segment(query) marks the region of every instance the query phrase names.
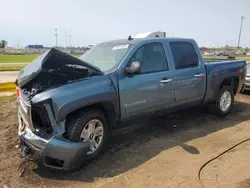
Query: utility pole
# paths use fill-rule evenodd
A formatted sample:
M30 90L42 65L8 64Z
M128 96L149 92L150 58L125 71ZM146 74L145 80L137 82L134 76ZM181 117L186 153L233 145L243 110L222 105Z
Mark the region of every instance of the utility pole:
M55 48L57 48L57 35L58 37L57 29L55 29L55 34L56 44Z
M246 18L243 16L241 16L241 22L239 35L237 48L239 48L241 35L242 30L243 20Z
M69 43L71 49L71 34L69 34Z
M65 28L65 49L67 52L67 32Z

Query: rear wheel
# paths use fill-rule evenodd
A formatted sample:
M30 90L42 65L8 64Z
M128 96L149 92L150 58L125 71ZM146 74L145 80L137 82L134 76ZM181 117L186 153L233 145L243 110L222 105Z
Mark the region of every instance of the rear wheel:
M229 86L223 86L220 90L216 98L216 99L215 103L207 105L210 112L211 113L220 117L225 117L231 110L234 103L234 94L233 89Z
M89 141L90 145L89 151L87 153L85 157L85 161L87 161L91 160L101 153L106 149L108 133L107 126L107 120L103 113L99 110L92 109L90 110L83 111L77 114L72 116L67 120L66 124L65 137L70 140L73 141Z

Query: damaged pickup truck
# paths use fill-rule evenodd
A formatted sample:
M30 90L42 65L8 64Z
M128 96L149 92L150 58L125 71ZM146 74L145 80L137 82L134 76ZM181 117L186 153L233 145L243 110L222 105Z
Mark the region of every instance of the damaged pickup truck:
M142 123L152 117L202 105L206 105L211 112L221 117L226 116L230 111L234 103L234 96L242 87L246 72L246 61L233 60L220 62L204 62L195 41L191 39L180 39L160 37L132 38L107 42L96 45L79 59L55 49L50 50L40 56L20 71L16 82L17 88L16 92L18 104L19 134L21 141L21 155L35 161L40 165L56 169L67 170L81 167L82 164L94 158L106 149L109 133L116 129L135 124Z

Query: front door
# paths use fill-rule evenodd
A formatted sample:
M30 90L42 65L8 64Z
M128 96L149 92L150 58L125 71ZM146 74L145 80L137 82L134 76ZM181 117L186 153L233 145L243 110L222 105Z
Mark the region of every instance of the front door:
M124 121L138 118L149 117L157 112L173 105L175 101L174 90L174 83L173 76L168 69L168 65L167 60L164 49L162 43L157 42L146 44L140 47L132 57L128 64L134 61L140 61L141 69L140 73L132 75L128 75L124 74L119 76L119 87L121 111L121 115Z

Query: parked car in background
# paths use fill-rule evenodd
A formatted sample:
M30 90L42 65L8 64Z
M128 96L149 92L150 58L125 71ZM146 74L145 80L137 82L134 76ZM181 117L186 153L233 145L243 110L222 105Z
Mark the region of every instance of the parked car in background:
M233 107L235 95L242 87L245 78L246 62L242 60L215 61L211 59L204 61L195 40L189 39L167 38L152 34L144 37L132 38L104 42L93 47L79 59L54 49L43 54L29 64L20 72L16 82L18 88L17 92L19 128L22 156L34 160L41 165L55 169L66 170L79 167L85 162L93 159L105 150L111 132L120 128L144 122L153 117L201 105L206 105L211 113L224 118Z
M204 52L204 55L208 56L212 56L215 55L215 52Z
M234 52L232 51L224 51L219 53L216 55L226 57L229 59L236 59L234 58L238 55Z

